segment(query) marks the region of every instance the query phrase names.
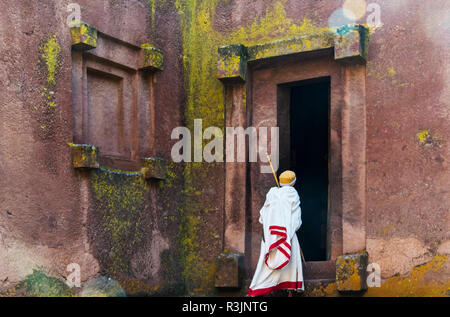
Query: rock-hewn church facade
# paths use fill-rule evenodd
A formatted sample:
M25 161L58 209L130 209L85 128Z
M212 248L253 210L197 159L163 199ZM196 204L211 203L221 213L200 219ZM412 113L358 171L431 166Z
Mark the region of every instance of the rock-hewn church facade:
M49 283L55 291L49 295L82 294L93 280L106 277L113 279L126 295L246 295L258 258L262 230L257 218L267 192L274 185L273 174L260 172L266 166L265 151L276 157L278 173L288 168L297 172L303 223L298 235L306 260L304 271L306 289L302 296L448 296L450 284L449 260L450 246L450 85L450 5L448 1L280 0L89 0L56 0L36 1L2 1L0 9L0 295L40 295L40 287L26 288L31 283ZM209 163L201 156L213 134L203 134L210 126L227 140L226 127L241 127L249 133L278 127L278 139L273 132L254 160L248 160L253 153L246 148L243 162L229 158L240 154L238 146ZM192 160L177 162L172 158L177 126L191 131ZM79 284L67 290L66 285L78 273ZM193 126L201 120L200 140Z

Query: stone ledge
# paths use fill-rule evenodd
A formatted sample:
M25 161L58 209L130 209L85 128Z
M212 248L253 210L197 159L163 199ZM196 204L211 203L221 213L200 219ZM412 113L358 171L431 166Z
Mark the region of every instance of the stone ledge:
M217 78L223 82L246 81L246 74L247 62L255 61L270 58L334 48L334 54L335 60L340 61L363 63L367 62L369 37L369 30L364 25L354 24L331 29L315 34L309 34L282 40L259 44L248 47L241 44L235 44L219 47L219 57L217 74Z
M91 169L99 168L98 155L98 150L95 146L83 144L74 144L70 143L69 145L72 150L72 163L74 168L78 169L82 168Z
M98 32L96 28L87 24L88 23L81 22L79 26L71 27L72 43L72 48L76 50L84 51L96 48L97 46L97 42Z
M337 290L340 292L359 292L367 289L366 280L366 271L368 263L368 253L364 251L364 252L356 254L345 255L341 256L336 259L336 276Z
M290 38L285 40L280 40L268 43L261 44L249 47L248 49L249 55L249 61L254 61L274 57L282 56L304 52L308 52L330 48L332 48L334 44L334 32L323 32L321 33L308 35Z
M368 53L369 30L365 27L361 25L349 25L337 29L334 42L334 48L335 60L340 60L344 61L364 63L367 61Z
M245 81L246 75L246 67L248 56L247 49L244 45L238 44L232 44L234 45L223 46L218 48L219 54L219 58L217 74L217 78L224 81Z
M156 48L150 44L142 44L141 47L141 52L139 64L139 68L141 69L155 71L159 71L163 70L164 59L164 55L162 51Z
M241 288L242 280L243 263L244 258L243 254L229 254L223 253L218 256L216 265L215 284L215 288L234 288L238 289Z
M142 159L142 166L143 166L141 170L143 176L146 180L150 179L163 180L166 178L166 164L164 159L160 158L156 158L150 157L152 158L146 158Z

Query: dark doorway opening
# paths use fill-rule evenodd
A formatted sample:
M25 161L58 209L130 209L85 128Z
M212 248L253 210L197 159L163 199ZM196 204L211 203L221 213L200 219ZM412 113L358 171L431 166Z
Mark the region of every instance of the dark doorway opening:
M290 155L291 169L297 174L297 181L295 187L300 195L302 215L302 226L297 233L306 261L327 261L328 206L329 184L329 122L330 100L330 78L326 78L307 82L291 87L290 96Z

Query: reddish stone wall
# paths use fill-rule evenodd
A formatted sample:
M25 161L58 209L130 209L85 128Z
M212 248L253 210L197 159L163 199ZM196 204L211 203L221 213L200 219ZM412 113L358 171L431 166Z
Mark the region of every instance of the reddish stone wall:
M246 259L256 256L250 247L252 214L254 220L260 198L251 196L245 204L224 196L226 183L223 163L174 164L170 159L172 128L182 125L192 128L194 118L203 119L203 128L210 126L224 127L227 102L223 85L216 78L219 46L233 44L254 45L305 34L314 34L329 29L329 19L345 1L269 1L219 0L211 1L115 0L80 0L82 20L97 28L102 33L138 47L144 43L150 43L164 52L164 70L156 74L154 84L155 118L150 156L165 158L168 164L165 182L143 181L141 177L116 171L99 170L80 172L73 168L69 143L73 142L72 73L71 35L66 22L68 1L21 1L2 2L0 15L0 219L0 290L10 288L36 268L61 278L67 277L66 266L72 262L80 263L83 283L100 274L117 278L129 293L145 292L149 294L219 294L213 285L217 256L228 249L224 239L227 214L233 215L233 210L223 210L234 205L248 212L239 216L247 222L242 225L247 241L228 244L243 247ZM366 134L365 246L371 262L379 263L385 287L369 291L369 295L421 294L444 294L448 283L450 209L448 161L449 151L449 38L442 35L449 31L448 1L375 0L366 2L380 4L382 26L371 30L365 82ZM242 191L264 193L269 189L270 181L254 182L243 183ZM336 289L332 284L327 288L314 289L310 295L334 295ZM422 280L413 290L404 290L410 274ZM366 24L368 12L356 22ZM247 278L253 273L247 259ZM133 230L119 225L134 224Z
M129 294L140 292L181 294L183 290L178 260L176 238L179 224L177 212L183 167L170 164L170 149L167 145L172 128L181 125L183 86L180 52L179 27L172 11L160 16L158 33L151 27L152 17L147 1L106 1L79 1L82 20L92 25L104 34L135 46L147 43L160 47L164 46L165 71L155 76L154 93L157 120L152 128L158 133L152 141L151 155L164 158L168 161L166 182L147 182L138 177L121 172L104 170L85 172L76 171L72 165L71 148L68 144L74 142L72 96L72 75L71 32L66 23L68 1L46 1L42 2L12 1L1 4L1 82L3 88L0 93L1 143L1 165L0 266L0 287L3 291L22 280L35 269L63 279L69 274L66 270L68 263L80 264L82 284L96 276L105 275L118 279Z

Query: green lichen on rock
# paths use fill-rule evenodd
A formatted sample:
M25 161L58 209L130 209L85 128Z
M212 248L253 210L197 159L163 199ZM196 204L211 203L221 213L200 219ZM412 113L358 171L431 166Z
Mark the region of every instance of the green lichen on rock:
M46 109L44 110L47 115L52 115L57 105L55 101L55 89L57 78L58 71L61 65L61 47L58 40L56 35L52 35L41 45L40 49L39 64L44 65L45 69L46 82L44 87L41 92L41 96L45 98Z
M424 131L419 131L417 134L417 139L420 145L425 145L430 139L431 141L431 136L430 131L426 130L422 130Z
M56 35L51 36L41 48L41 56L45 63L47 70L47 81L50 86L56 84L56 78L58 69L60 65L60 58L61 48Z
M159 294L167 296L180 296L185 294L185 286L179 272L183 271L179 261L180 257L179 250L174 248L170 250L165 250L160 254L161 262L161 266L165 268L162 271L162 280L166 282L162 287L155 290L155 294L158 295Z
M219 72L243 75L242 59L234 57L218 71L219 47L234 44L241 44L248 47L264 43L311 34L317 34L330 30L326 27L317 27L307 18L296 21L286 16L285 1L269 3L264 14L243 26L234 27L232 32L224 32L215 28L216 7L222 1L176 0L175 6L179 13L183 47L183 62L185 77L186 100L185 115L185 125L193 132L194 119L202 119L203 127L214 126L224 130L225 114L224 91L222 83L216 79ZM215 257L221 252L220 245L213 241L205 242L201 234L210 232L218 223L211 224L209 220L214 216L213 212L219 212L215 205L216 200L204 194L204 189L216 185L217 179L210 176L217 175L217 165L201 163L187 163L183 174L185 185L183 204L180 213L180 245L182 257L183 276L186 282L186 286L188 294L202 294L214 292ZM158 1L151 1L155 6L152 11L157 10ZM243 106L245 106L245 93L243 95ZM210 213L203 212L211 209Z
M87 50L92 49L97 47L97 41L98 33L97 29L92 26L88 25L87 23L81 22L79 26L71 27L72 45L74 49L81 50Z
M147 43L141 45L141 46L143 56L142 54L141 68L147 69L146 68L154 70L163 70L164 56L162 51L154 47L153 45Z
M38 297L69 297L73 296L73 294L70 287L68 286L62 281L57 278L49 276L40 270L33 270L33 273L27 276L16 288L21 289L25 292L25 296Z
M368 261L368 256L367 252L360 252L362 253L341 256L336 259L336 273L337 289L340 291L360 291L366 288L366 283L365 278Z
M181 261L183 270L182 275L185 282L188 295L205 294L209 293L214 282L215 268L215 264L202 257L199 251L202 245L198 237L199 231L201 227L201 217L190 214L182 214L182 219L180 227L181 255ZM185 211L190 209L185 209Z
M175 163L171 160L165 164L165 170L166 168L165 175L165 179L161 182L159 182L159 188L162 189L167 189L172 188L179 177L176 170L175 169Z
M430 262L414 267L411 272L403 276L396 275L389 278L382 283L381 287L370 287L364 296L373 297L450 297L450 278L448 273L449 261L449 255L435 255ZM441 276L441 278L437 278L437 276Z
M148 6L150 10L151 26L151 31L154 32L156 31L156 13L157 7L163 5L168 0L147 0Z
M368 52L369 36L369 29L362 25L346 25L336 29L335 50L335 59L339 60L352 59L356 59L362 61L367 61Z
M215 25L216 9L222 0L203 1L199 0L175 0L174 5L178 11L183 49L182 55L185 78L186 102L184 115L186 127L193 131L194 119L202 119L203 127L215 126L224 131L225 113L225 100L223 84L215 78L228 77L245 78L245 68L246 58L238 54L230 54L220 62L219 47L227 46L235 48L232 44L241 44L246 47L253 47L253 54L257 59L272 57L280 48L287 54L310 49L330 46L334 37L329 28L315 25L306 17L296 20L287 16L285 7L286 1L267 2L267 7L264 13L242 26L234 25L226 33ZM211 293L214 289L215 260L220 251L220 245L214 240L205 242L205 235L219 225L210 220L220 212L213 195L208 196L203 189L216 186L219 168L212 164L191 162L184 165L184 189L179 216L180 220L179 239L183 274L188 294L200 294ZM149 0L149 10L152 17L152 34L155 33L154 16L161 6L168 4L161 0ZM246 96L244 91L241 104L245 107ZM170 182L161 183L161 188L170 186ZM264 47L263 43L272 43Z
M148 208L147 195L149 191L149 186L144 180L141 173L130 173L100 168L91 172L91 185L95 202L95 211L96 215L101 217L101 224L103 233L108 241L109 248L107 258L104 263L109 274L115 278L122 276L127 276L130 272L130 261L133 254L142 244L149 228L147 210Z
M217 77L220 79L238 79L245 80L246 74L246 66L248 58L247 48L245 46L238 44L233 44L235 45L230 45L219 47L219 55L218 70Z
M336 282L335 280L329 280L326 279L322 280L315 280L305 281L305 286L304 284L305 289L302 294L303 297L339 297L341 294L338 292Z
M83 297L126 297L125 291L119 283L115 280L111 278L103 276L99 277L91 280L86 283L81 292L80 296Z
M249 56L249 61L251 61L273 57L286 55L315 50L319 50L333 47L334 43L334 37L333 32L326 30L321 32L280 40L251 46L248 48Z
M207 225L202 212L205 208L205 204L199 196L198 192L194 186L185 186L182 195L183 206L180 210L180 218L179 233L177 238L180 244L180 266L182 269L182 277L184 281L186 291L188 295L208 294L212 293L212 288L214 284L215 266L215 262L205 257L205 252L209 246L208 241L202 240L200 237L201 232L204 231ZM192 175L186 175L192 171L189 167L184 170L184 179L192 179ZM199 178L204 179L203 175L199 173Z
M426 148L441 148L443 144L443 142L440 138L433 134L434 133L430 130L420 130L416 135L417 140L419 145Z
M99 168L98 157L98 149L94 146L89 145L68 143L72 150L72 163L75 168Z
M142 165L141 174L142 172L144 178L146 179L150 179L163 180L166 178L166 163L164 159L160 158L145 158L143 159L142 160Z

